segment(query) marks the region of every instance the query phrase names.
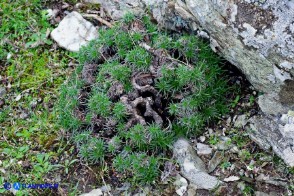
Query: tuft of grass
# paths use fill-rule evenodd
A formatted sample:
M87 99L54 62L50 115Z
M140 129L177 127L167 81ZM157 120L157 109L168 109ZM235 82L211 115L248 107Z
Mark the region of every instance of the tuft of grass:
M145 153L133 153L126 156L120 155L116 156L113 163L115 168L120 172L123 173L128 173L133 176L132 177L132 182L135 184L140 184L140 185L148 183L154 183L154 182L159 176L159 157L149 156Z
M60 151L64 148L65 144L60 135L61 125L72 129L80 126L72 112L75 106L78 102L76 97L69 99L68 93L72 95L79 91L80 87L70 83L71 88L63 88L63 92L62 96L64 100L59 102L59 107L70 113L58 116L60 121L55 120L57 117L52 108L58 94L59 87L64 81L68 72L67 66L71 60L70 53L60 49L54 50L49 50L53 42L46 36L47 32L54 28L49 22L42 0L21 0L17 1L3 0L0 3L0 16L1 20L0 33L0 60L2 77L7 79L9 88L5 98L5 103L0 110L0 133L6 138L0 141L0 151L1 167L5 168L5 174L1 174L0 183L5 182L38 183L44 183L44 179L48 178L51 172L58 168L53 162ZM34 195L38 194L37 190L21 190L16 194L21 195ZM24 163L28 163L30 167L25 167ZM0 195L4 189L0 188ZM50 195L50 193L44 192L44 194ZM17 97L21 99L14 99ZM58 144L55 142L59 140Z
M136 70L145 71L149 68L152 58L152 56L144 49L142 47L136 46L134 49L129 51L126 55L126 56L125 60L133 66L133 70Z
M124 23L129 24L135 20L136 19L135 15L131 12L126 13L123 17L123 19L122 19Z
M111 111L110 112L111 102L106 94L97 90L98 91L94 91L91 97L89 98L88 107L90 111L105 118L109 116Z

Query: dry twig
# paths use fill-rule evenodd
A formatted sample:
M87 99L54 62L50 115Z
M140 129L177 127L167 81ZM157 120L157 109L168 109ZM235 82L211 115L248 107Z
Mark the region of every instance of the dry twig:
M102 23L103 24L104 24L110 28L114 27L113 26L110 22L107 21L95 14L83 14L83 17L90 18L92 18Z

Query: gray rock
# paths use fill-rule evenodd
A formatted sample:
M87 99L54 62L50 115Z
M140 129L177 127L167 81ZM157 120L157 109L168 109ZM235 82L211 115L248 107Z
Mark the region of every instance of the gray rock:
M95 189L91 191L92 192L82 194L79 196L99 196L103 195L102 190L100 189Z
M208 147L210 146L205 144L199 143L198 142L196 146L197 154L200 155L210 155L212 152L212 148Z
M210 173L214 171L217 166L221 163L224 157L222 153L223 152L218 151L217 150L214 154L213 158L209 161L208 166L208 173Z
M208 174L205 168L205 165L201 159L197 156L195 151L192 146L191 146L187 140L181 138L177 140L174 144L173 148L173 152L174 156L179 164L181 169L181 173L185 178L189 180L189 182L194 184L200 189L204 189L211 190L217 187L220 183L220 181L215 177Z
M4 97L6 94L6 89L4 87L0 87L0 98L4 98Z
M51 33L51 38L57 42L59 46L64 48L70 51L77 52L81 47L82 46L86 45L89 41L94 39L98 37L98 32L96 28L89 22L82 17L78 12L73 11L67 15Z

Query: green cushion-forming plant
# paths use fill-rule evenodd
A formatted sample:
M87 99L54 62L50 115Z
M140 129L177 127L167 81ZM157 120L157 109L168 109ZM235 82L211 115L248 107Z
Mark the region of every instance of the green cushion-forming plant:
M180 135L199 134L204 125L219 117L227 112L226 95L229 89L226 83L226 79L220 66L220 58L212 52L207 43L193 35L172 34L158 30L157 26L151 22L148 16L137 18L129 12L123 20L117 23L112 29L99 29L99 38L91 42L79 52L80 66L70 80L61 89L61 93L57 109L60 124L73 135L73 140L76 144L81 157L90 163L103 163L106 159L113 161L113 167L119 172L123 173L135 183L151 183L160 176L159 166L163 164L175 138ZM84 77L89 75L93 80Z

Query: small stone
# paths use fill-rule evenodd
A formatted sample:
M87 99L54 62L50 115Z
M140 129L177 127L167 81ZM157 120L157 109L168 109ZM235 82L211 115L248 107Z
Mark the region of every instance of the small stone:
M47 17L51 19L56 18L59 13L59 10L57 9L52 9L54 10L50 9L45 10L47 11Z
M20 93L15 99L15 101L19 101L21 98L22 97Z
M235 153L239 153L239 151L238 147L234 145L230 150L230 152Z
M229 126L230 126L230 125L232 121L231 117L228 117L227 121L226 119L226 125Z
M200 31L200 33L199 31L197 35L202 38L208 39L211 37L204 31Z
M241 178L237 176L231 176L229 177L224 179L223 181L226 182L230 182L237 181Z
M184 178L178 174L176 177L176 180L173 184L176 186L180 186L178 187L185 186L187 187L188 185L188 181Z
M4 87L0 87L0 98L4 98L4 97L6 94L6 89Z
M214 131L212 131L214 130L210 128L208 129L209 135L212 135Z
M244 176L244 172L245 172L242 168L239 172L240 177L241 176Z
M8 59L6 60L10 60L12 56L12 54L10 53L8 53L6 58Z
M188 190L187 189L186 187L180 187L180 188L176 190L176 193L181 196L185 194L184 193Z
M0 173L1 171L4 175L6 172L4 168L0 168Z
M64 2L61 8L64 9L66 9L71 6L69 4Z
M204 136L200 136L199 139L202 143L203 142L206 140L206 137Z
M197 143L197 148L196 146L197 150L197 154L200 155L210 155L212 152L212 147L211 149L208 145L200 143Z
M23 112L20 114L20 118L23 119L27 119L29 115L27 113Z
M91 191L92 192L82 194L79 196L99 196L103 195L102 190L100 189L95 189Z
M75 6L76 9L80 9L86 6L85 4L81 3L77 3Z

